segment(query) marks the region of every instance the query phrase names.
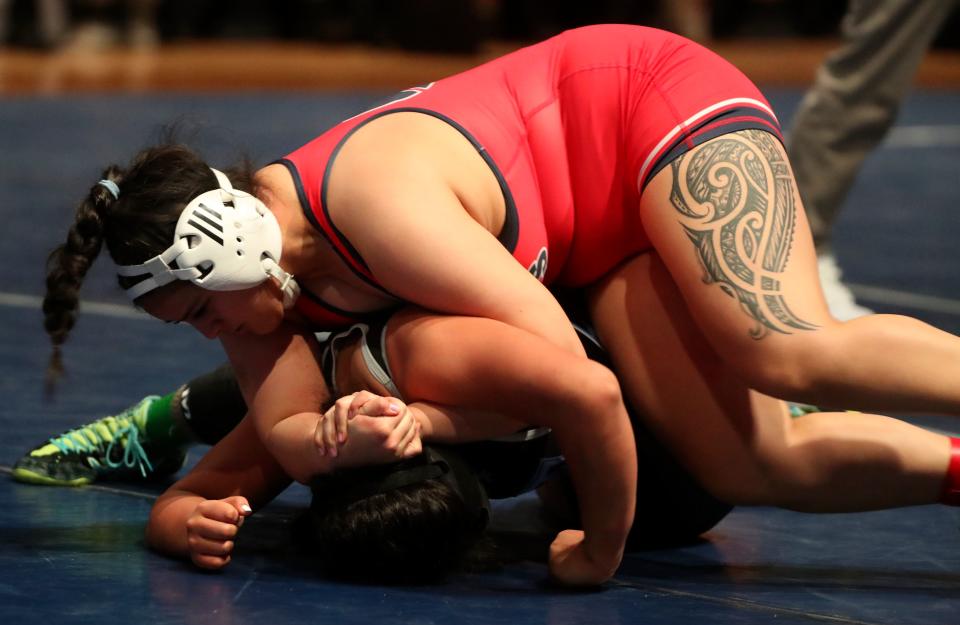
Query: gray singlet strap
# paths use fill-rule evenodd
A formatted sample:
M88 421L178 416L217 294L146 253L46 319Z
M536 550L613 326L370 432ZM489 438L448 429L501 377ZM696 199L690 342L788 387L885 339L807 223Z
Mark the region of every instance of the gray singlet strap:
M378 350L383 360L378 359L371 348L368 338L371 328L368 324L358 323L345 330L331 335L327 342L321 358L321 363L333 394L340 397L343 393L336 386L336 377L337 356L342 342L359 332L361 341L361 355L368 370L374 378L384 386L390 396L403 400L403 399L393 381L386 358L386 350L382 348ZM385 324L381 330L380 345L383 346L383 335L386 329Z
M370 328L362 323L354 327L360 326L362 334L361 351L364 361L369 371L387 390L392 396L404 401L404 399L393 382L386 350L386 331L387 325L385 322L380 330L379 351L380 358L378 359L371 349L368 335Z

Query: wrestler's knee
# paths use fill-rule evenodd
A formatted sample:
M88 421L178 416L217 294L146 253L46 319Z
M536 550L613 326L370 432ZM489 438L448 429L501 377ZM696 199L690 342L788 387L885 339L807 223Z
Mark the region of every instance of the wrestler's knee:
M795 502L805 501L805 495L816 482L816 467L805 466L795 448L779 443L761 446L749 452L743 452L743 457L731 460L726 470L708 471L698 477L706 490L715 497L734 505L771 505L791 508ZM729 470L738 465L740 470Z

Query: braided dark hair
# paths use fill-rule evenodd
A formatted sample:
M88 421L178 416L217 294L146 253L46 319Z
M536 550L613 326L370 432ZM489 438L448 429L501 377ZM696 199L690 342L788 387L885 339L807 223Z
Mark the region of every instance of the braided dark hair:
M55 248L47 258L46 294L43 301L44 327L50 337L53 350L48 368L47 389L51 392L64 370L61 349L76 321L80 288L89 269L105 244L113 261L120 265L140 264L161 253L172 244L177 221L184 207L198 194L217 187L216 178L202 158L192 149L175 141L170 130L166 141L157 146L148 148L136 155L126 170L116 165L109 166L102 172L101 179L112 181L121 191L116 199L109 189L98 183L93 185L77 209L65 243ZM252 191L253 166L246 158L240 164L226 171L236 189ZM126 288L143 278L118 277L121 287Z

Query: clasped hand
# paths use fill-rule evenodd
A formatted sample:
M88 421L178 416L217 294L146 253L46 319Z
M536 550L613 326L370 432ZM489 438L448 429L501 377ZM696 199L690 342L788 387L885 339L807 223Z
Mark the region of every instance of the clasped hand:
M413 413L405 403L395 398L376 395L367 391L361 391L340 398L319 418L314 439L319 454L339 457L338 466L344 467L389 462L411 457L421 453L420 425Z

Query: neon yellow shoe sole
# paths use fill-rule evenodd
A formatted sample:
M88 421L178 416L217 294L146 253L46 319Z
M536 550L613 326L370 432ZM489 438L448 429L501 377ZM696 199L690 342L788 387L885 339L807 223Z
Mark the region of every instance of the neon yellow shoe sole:
M77 477L72 479L56 478L44 473L39 473L24 467L18 466L12 470L12 477L16 480L20 482L37 485L62 486L68 486L75 487L88 485L93 482L96 478L84 477Z

